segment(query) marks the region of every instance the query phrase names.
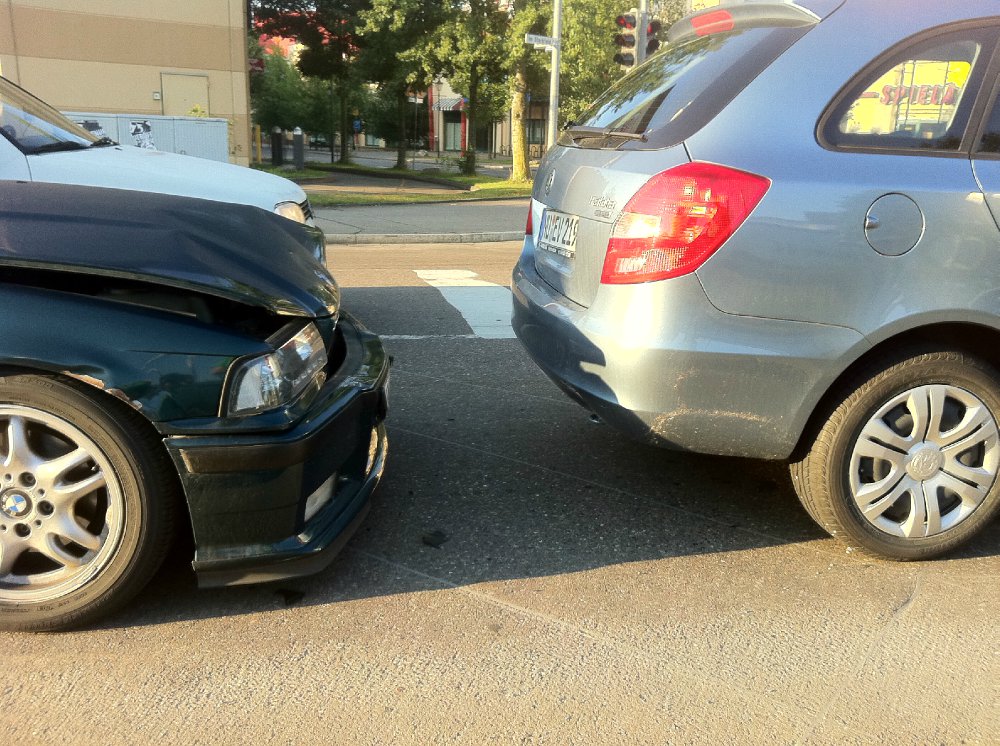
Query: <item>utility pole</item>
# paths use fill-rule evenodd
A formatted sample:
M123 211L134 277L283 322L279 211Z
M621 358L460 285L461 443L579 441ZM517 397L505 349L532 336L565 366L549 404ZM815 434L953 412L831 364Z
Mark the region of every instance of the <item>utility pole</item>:
M558 119L561 47L562 7L562 0L553 0L553 29L552 36L556 43L551 46L551 69L547 142L549 148L554 147L558 134Z
M636 40L636 66L642 64L646 57L647 37L647 33L649 22L649 13L648 0L639 0Z
M551 66L547 144L549 148L553 147L558 136L559 78L561 51L562 5L562 0L553 0L553 35L550 37L532 34L525 34L525 43L533 45L536 50L547 50L551 52Z

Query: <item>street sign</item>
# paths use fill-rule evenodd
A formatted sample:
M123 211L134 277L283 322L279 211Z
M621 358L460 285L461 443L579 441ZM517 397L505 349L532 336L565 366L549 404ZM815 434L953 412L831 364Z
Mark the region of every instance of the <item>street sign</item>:
M556 38L541 35L531 34L525 34L525 43L534 45L559 49L560 47L560 40Z

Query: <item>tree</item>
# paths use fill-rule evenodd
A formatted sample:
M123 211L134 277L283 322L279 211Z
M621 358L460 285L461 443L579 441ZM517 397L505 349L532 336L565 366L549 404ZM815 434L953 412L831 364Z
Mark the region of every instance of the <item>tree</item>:
M561 125L570 120L577 120L590 103L622 75L620 69L613 59L616 49L612 42L614 18L624 9L620 0L565 0L564 8L559 121Z
M341 134L340 161L349 161L350 103L353 91L361 77L355 65L362 45L357 32L360 21L360 14L370 6L369 0L254 0L253 7L256 19L265 31L295 38L302 46L296 65L303 74L328 81L339 101L339 130Z
M512 151L513 159L511 181L531 181L528 145L525 126L527 111L527 94L529 89L544 90L546 77L542 55L524 42L526 33L546 34L550 25L550 14L547 4L543 6L536 0L512 0L509 6L510 20L505 47L505 62L508 73L512 127Z
M386 138L397 143L396 168L406 168L407 125L410 93L427 90L434 75L428 74L420 56L407 52L421 48L426 39L435 37L446 17L446 8L443 3L432 0L372 0L370 9L362 13L363 23L361 33L365 41L359 64L369 81L377 83L381 92L388 95L393 102L395 111L395 136ZM378 107L379 114L385 107Z
M302 122L302 112L305 95L305 84L301 76L292 63L280 52L266 53L255 40L251 40L251 56L258 57L264 61L264 72L250 74L250 92L255 121L267 133L275 127L289 130Z
M400 57L418 71L414 76L426 88L436 76L446 77L453 89L467 99L465 110L469 138L462 162L462 172L475 173L475 153L474 140L477 123L481 120L494 120L503 110L497 103L503 99L497 94L503 88L506 77L504 50L508 17L506 10L495 0L442 0L441 17L433 33L426 36L401 53Z

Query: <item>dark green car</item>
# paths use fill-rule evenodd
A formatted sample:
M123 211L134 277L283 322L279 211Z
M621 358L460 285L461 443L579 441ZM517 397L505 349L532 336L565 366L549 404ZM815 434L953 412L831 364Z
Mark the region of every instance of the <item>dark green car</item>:
M86 623L117 608L143 587L159 566L176 531L191 529L195 547L193 565L201 586L262 582L318 571L328 563L365 516L370 495L382 473L387 447L384 426L389 363L379 339L341 309L339 288L322 263L322 234L256 208L161 195L61 185L0 182L0 540L0 626L9 629L61 629Z

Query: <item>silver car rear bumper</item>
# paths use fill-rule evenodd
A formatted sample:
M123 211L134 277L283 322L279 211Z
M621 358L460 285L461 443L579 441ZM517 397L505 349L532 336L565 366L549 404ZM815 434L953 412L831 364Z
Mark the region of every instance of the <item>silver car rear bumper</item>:
M579 306L555 291L535 271L532 252L527 249L513 273L513 329L537 365L568 394L611 425L643 441L682 450L763 458L786 458L791 454L819 398L849 364L869 347L855 330L816 324L737 316L721 312L710 303L696 275L643 285L601 286L591 308Z

